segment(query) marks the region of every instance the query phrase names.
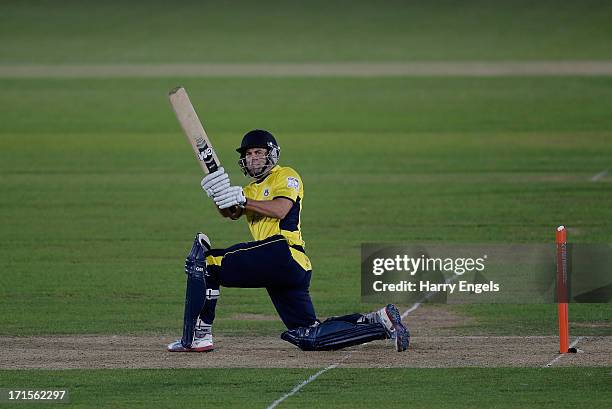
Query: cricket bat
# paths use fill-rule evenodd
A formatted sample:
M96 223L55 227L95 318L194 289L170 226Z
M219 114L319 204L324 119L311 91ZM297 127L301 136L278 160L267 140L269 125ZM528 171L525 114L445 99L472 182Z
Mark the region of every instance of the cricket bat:
M201 123L185 89L179 86L173 89L169 93L169 99L178 120L195 154L197 160L204 173L207 174L214 172L220 167L220 161ZM238 210L237 206L233 206L228 209L220 210L222 214L228 214L232 217Z
M198 162L205 174L211 173L217 170L220 166L220 162L214 149L201 123L185 89L179 86L173 89L169 93L169 100L180 124L188 140L192 147Z

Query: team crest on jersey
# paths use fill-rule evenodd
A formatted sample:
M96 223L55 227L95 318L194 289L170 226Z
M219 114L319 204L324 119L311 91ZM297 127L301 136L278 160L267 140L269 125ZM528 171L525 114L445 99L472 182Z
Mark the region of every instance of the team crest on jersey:
M265 188L263 192L263 196L266 197L270 196L269 195L269 189L267 188Z
M287 177L287 187L295 189L295 190L299 190L299 182L296 178L292 177Z

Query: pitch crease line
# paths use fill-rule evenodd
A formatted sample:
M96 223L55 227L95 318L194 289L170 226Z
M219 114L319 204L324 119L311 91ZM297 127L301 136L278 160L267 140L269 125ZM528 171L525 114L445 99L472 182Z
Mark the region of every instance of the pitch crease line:
M290 397L296 393L302 388L308 384L313 381L321 375L326 372L337 367L340 363L348 358L351 354L347 354L344 358L336 363L332 364L325 368L312 375L301 383L295 386L292 390L275 401L270 405L269 405L267 409L272 409L276 407L286 399Z
M267 409L272 409L277 407L281 403L288 398L292 396L305 386L312 382L324 373L330 370L335 368L343 362L347 360L351 357L353 351L349 351L342 359L335 363L330 365L314 374L307 379L302 382L294 387L291 391L281 397L268 406ZM404 318L417 309L421 306L422 302L416 302L407 310L401 315L401 318ZM369 344L370 342L359 345L361 346ZM426 296L424 300L428 298Z
M608 170L606 169L602 171L590 178L590 181L595 182L601 179L606 176L607 176L608 172Z
M311 376L301 383L295 386L292 390L275 401L266 408L271 409L275 408L286 399L294 395L301 389L319 377L319 376L328 371L335 368L344 361L351 357L353 351L349 350L347 354L342 359L335 363L330 365ZM430 298L435 292L430 292L419 301L415 303L401 315L402 320L421 306L423 302ZM457 279L459 277L455 275L454 276L445 280L445 283L449 283ZM357 346L360 347L369 344L369 342Z
M421 306L423 302L427 301L430 297L434 295L436 292L430 292L414 304L401 315L402 319L406 317ZM451 283L452 282L456 280L460 276L454 275L449 278L445 279L445 284Z
M554 358L554 359L544 366L545 368L550 367L556 362L560 359L567 354L559 354L558 356ZM579 336L572 344L570 344L569 348L574 348L578 343L578 342L584 338L583 336Z

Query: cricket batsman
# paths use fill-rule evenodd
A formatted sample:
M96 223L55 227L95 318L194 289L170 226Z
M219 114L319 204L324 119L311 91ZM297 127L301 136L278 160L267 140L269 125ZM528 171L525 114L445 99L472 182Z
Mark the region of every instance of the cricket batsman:
M312 269L301 233L301 213L304 197L304 187L300 176L294 169L278 165L280 149L274 136L266 130L253 130L245 134L237 151L241 155L238 162L244 174L253 180L245 187L233 186L223 167L203 178L201 185L207 196L213 200L222 216L235 220L245 217L254 241L240 243L224 249L213 249L208 237L202 233L197 233L185 263L187 278L182 338L168 345L167 350L173 352L205 352L214 350L212 328L220 287L265 288L287 330L280 337L303 350L334 350L375 340L393 338L397 352L405 351L409 344L409 332L402 322L399 310L392 303L377 311L366 314L357 313L328 319L322 322L318 320L309 293Z

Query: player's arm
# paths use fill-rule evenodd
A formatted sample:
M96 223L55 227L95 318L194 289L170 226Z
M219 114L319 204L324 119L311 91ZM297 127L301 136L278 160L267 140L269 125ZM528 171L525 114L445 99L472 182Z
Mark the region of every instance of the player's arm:
M242 187L234 186L227 189L214 198L216 204L221 211L229 208L233 206L237 206L243 209L268 217L282 219L287 215L293 204L291 199L284 197L277 197L272 200L261 201L252 199L247 199L244 194ZM234 218L239 218L241 213L235 213ZM232 217L228 215L227 217Z
M268 217L280 219L284 219L294 204L290 199L283 197L278 197L271 200L262 201L247 199L244 209Z
M238 219L242 216L244 209L237 206L232 206L234 207L224 209L220 209L218 206L217 209L222 216L226 218L229 218L233 220L237 220Z
M230 186L216 196L214 200L217 206L221 209L225 209L233 206L237 206L249 211L268 217L280 219L284 219L299 196L301 180L295 171L290 170L286 174L282 175L272 188L272 194L273 200L267 200L263 201L246 198L242 187L236 186Z
M230 210L233 208L221 209L217 207L219 212L223 217L230 218L233 220L240 218L244 211L249 211L268 217L282 219L287 215L293 205L292 201L286 198L276 198L272 200L263 201L248 199L247 200L244 208L234 207L235 211Z

